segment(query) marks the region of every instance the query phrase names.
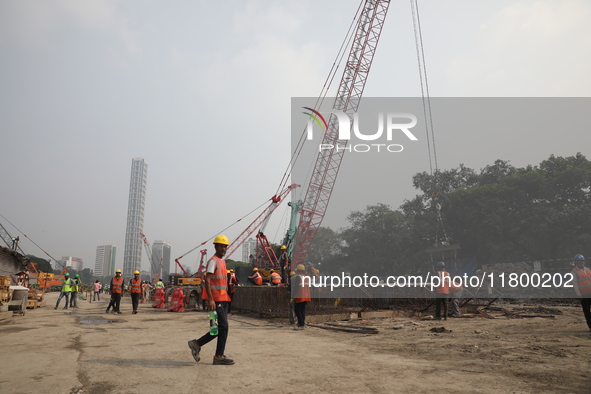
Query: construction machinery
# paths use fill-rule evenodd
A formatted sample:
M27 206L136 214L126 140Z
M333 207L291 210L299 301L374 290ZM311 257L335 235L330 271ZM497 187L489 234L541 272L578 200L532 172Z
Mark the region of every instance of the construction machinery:
M337 146L343 149L327 150L319 150L313 171L305 196L295 237L291 268L304 263L315 236L323 220L338 174L348 140L340 140L337 115L332 114L322 141L323 146ZM352 121L353 115L357 110L363 93L388 9L391 0L366 0L361 11L353 41L332 109L345 113Z

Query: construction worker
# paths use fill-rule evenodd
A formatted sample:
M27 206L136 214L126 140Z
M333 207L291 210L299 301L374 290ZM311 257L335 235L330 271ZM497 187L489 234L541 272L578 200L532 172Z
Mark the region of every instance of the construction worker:
M238 281L233 269L229 269L231 270L228 270L227 278L228 282L228 294L230 298L230 301L228 305L228 313L231 313L231 306L236 287L239 285Z
M437 263L437 266L439 279L439 284L436 289L436 309L435 320L441 320L441 308L443 308L443 312L444 320L447 320L448 316L448 301L450 278L449 273L445 269L445 263L441 261Z
M93 301L96 301L98 297L98 301L100 301L100 292L102 288L102 286L98 279L97 279L93 285Z
M464 289L461 284L455 284L450 281L449 288L449 293L451 297L451 301L452 313L449 317L457 317L461 316L459 305L460 304L460 300L463 294Z
M135 269L134 273L134 277L130 280L129 285L129 289L132 301L132 306L133 310L132 314L137 314L137 311L142 294L142 282L140 276L140 271Z
M165 287L163 282L163 278L160 277L158 282L156 283L155 287L156 289L160 289L160 288L164 289L164 287Z
M577 254L574 258L575 268L571 271L575 280L574 283L574 288L577 296L581 303L588 328L591 330L591 270L585 266L585 259L583 255Z
M270 281L273 286L279 286L281 283L281 276L272 269L270 271Z
M80 278L79 274L75 274L74 278L72 281L71 292L70 303L70 307L73 308L78 308L77 304L78 292L81 285L80 281L79 277Z
M198 362L200 359L200 351L203 346L217 337L217 344L214 358L213 359L213 365L230 365L234 364L234 360L227 358L224 354L229 327L227 318L228 304L230 300L227 290L228 289L226 264L223 259L229 245L229 239L224 235L218 235L213 241L216 253L207 261L205 284L207 295L207 306L209 310L216 310L218 319L218 335L213 335L208 332L200 338L189 341L188 344L191 350L193 358Z
M55 306L54 309L58 309L61 300L64 296L66 298L65 307L62 309L66 310L68 309L69 299L71 293L71 289L72 281L68 272L64 273L64 278L62 282L62 287L61 292L58 298Z
M148 292L149 286L147 282L147 281L144 280L142 283L142 292L141 303L145 303L148 298Z
M305 329L306 304L311 301L309 284L304 281L306 270L305 266L302 263L296 266L296 273L292 277L292 293L295 292L294 301L294 309L297 320L297 326L293 329Z
M289 266L289 259L287 251L287 246L283 245L280 247L281 253L279 258L279 262L281 270L281 275L282 281L283 283L287 283L287 273Z
M206 277L206 273L205 272L202 276L201 280L202 294L202 307L205 312L207 309L207 294L205 284Z
M115 272L115 277L111 278L110 287L111 300L106 310L106 313L109 313L110 308L113 308L113 313L119 314L123 313L120 310L120 303L123 291L124 281L123 277L121 275L121 269L117 269Z
M258 271L258 268L253 268L253 273L254 274L248 277L250 283L251 283L254 285L259 285L259 286L263 284L263 280L261 275Z

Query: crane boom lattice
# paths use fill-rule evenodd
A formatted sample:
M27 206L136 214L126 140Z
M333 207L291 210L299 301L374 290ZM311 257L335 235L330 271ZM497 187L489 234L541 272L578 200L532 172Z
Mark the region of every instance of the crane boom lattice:
M340 149L321 150L318 155L300 215L300 220L295 239L295 245L291 267L304 263L315 236L323 220L334 186L348 140L338 140L338 121L336 115L331 115L328 129L324 135L322 143L332 145ZM390 2L390 0L366 0L358 24L350 52L345 67L333 108L344 112L351 118L358 108L371 66Z

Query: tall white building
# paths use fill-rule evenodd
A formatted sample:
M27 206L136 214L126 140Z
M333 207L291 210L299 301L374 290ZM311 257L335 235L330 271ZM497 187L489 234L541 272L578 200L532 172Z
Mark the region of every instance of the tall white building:
M154 261L158 268L158 272L152 272L152 276L157 273L165 279L170 273L171 255L171 246L169 242L163 241L155 241L152 245L152 253Z
M83 269L83 262L81 258L78 258L70 256L62 256L60 263L69 268L74 270L79 271Z
M128 208L123 267L123 276L128 277L132 276L133 271L137 270L141 271L142 239L140 234L143 230L147 179L147 170L148 164L143 158L133 158L132 162Z
M252 256L253 262L256 257L256 249L257 243L256 239L250 238L242 244L242 262L246 263L250 263L251 261L250 256Z
M103 245L97 246L94 272L94 276L99 277L105 277L114 276L116 251L116 246L112 245Z

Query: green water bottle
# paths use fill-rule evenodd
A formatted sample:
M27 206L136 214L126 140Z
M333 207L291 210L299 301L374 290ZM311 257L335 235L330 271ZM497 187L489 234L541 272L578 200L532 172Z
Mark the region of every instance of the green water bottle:
M213 336L217 336L219 332L218 325L218 318L217 311L213 310L209 312L209 317L210 329L209 333Z

